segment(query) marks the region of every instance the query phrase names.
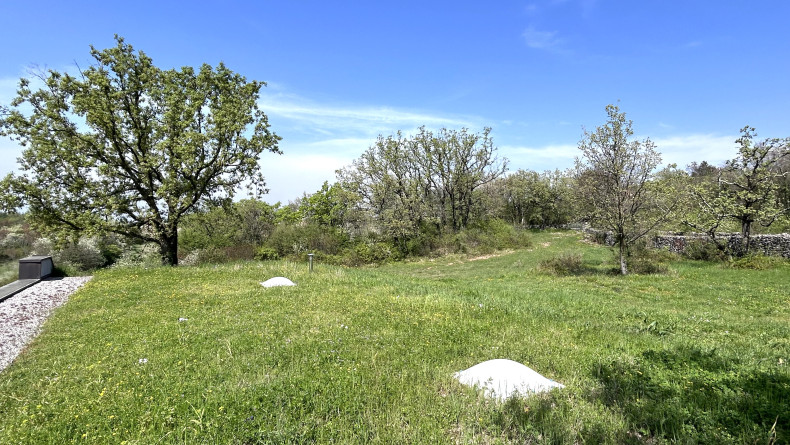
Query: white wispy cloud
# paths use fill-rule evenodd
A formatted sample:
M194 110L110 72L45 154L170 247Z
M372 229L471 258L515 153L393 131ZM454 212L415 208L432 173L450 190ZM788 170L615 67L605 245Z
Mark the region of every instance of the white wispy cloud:
M296 96L283 94L268 94L264 91L259 101L259 106L273 121L278 120L294 128L327 136L354 134L352 135L374 137L380 134L391 134L398 130L409 131L424 125L430 128L449 127L476 127L477 118L440 115L381 106L350 106L315 103Z
M523 37L528 47L541 50L555 50L560 48L562 41L558 36L558 31L543 31L536 29L530 25L522 34Z
M709 134L687 134L664 137L650 140L656 145L656 149L662 154L662 165L677 164L678 168L685 169L690 163L706 161L714 165L719 165L732 158L737 154L737 148L734 142L737 137L731 135L725 136ZM581 155L577 144L553 144L551 145L523 146L504 145L499 147L500 154L510 159L510 170L525 169L539 171L571 168L574 164L574 159ZM640 141L644 137L635 137Z
M558 169L563 170L573 166L574 160L579 152L576 144L551 144L553 145L533 146L517 146L507 145L499 146L499 152L510 160L510 170L516 170L521 169L539 171L551 170Z
M737 147L735 143L737 136L729 135L724 136L711 134L687 134L651 139L656 145L657 150L662 154L662 159L664 164L674 163L682 169L692 162L706 161L714 165L718 165L729 159L733 158L737 153Z
M477 132L483 128L482 119L475 117L444 115L382 106L350 105L315 102L280 90L279 86L262 92L258 105L267 115L274 131L283 138L279 145L284 155L274 159L270 156L263 156L261 163L270 193L265 199L270 202L286 202L300 196L305 192L311 193L319 189L324 181L335 182L335 170L350 164L374 143L379 135L388 136L400 130L407 135L415 134L422 125L430 129L465 127Z
M272 155L262 155L260 162L262 173L266 179L267 187L271 192L263 198L268 202L272 203L279 202L286 203L299 197L305 192L312 193L319 190L325 180L332 184L336 179L335 171L350 164L367 146L366 142L358 141L356 148L350 148L353 141L347 141L348 145L343 145L341 151L332 150L331 145L325 146L326 152L309 151L298 147L293 147L282 156ZM352 154L357 149L358 153Z
M263 154L260 163L271 192L266 199L271 202L292 200L306 192L311 193L319 189L323 181L335 181L335 170L348 165L374 143L378 135L390 135L401 129L405 134L414 134L419 126L424 125L431 129L465 127L477 132L488 123L483 117L462 116L382 106L350 105L310 100L289 93L281 86L271 86L263 91L258 105L269 116L273 130L284 138L279 144L285 155ZM495 143L499 146L499 155L509 158L511 170L522 168L538 171L570 168L579 153L575 139L567 143L518 145L508 142L519 136L513 128L517 121L503 121L503 131L494 130ZM709 134L680 134L653 139L666 164L675 163L682 169L692 162L706 161L719 165L737 153L734 141L738 136ZM16 169L16 159L21 153L21 149L16 142L0 137L0 177ZM535 48L548 48L561 43L556 34L534 30L530 38ZM0 78L0 103L7 104L15 95L18 78ZM671 131L671 126L661 125L665 129Z

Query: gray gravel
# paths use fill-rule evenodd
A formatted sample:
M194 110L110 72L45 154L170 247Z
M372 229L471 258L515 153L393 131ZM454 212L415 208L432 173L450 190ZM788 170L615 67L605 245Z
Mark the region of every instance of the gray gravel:
M45 280L29 288L24 290L0 303L0 372L10 365L24 348L38 333L41 325L52 312L56 308L65 303L70 295L93 277L67 277L55 279Z

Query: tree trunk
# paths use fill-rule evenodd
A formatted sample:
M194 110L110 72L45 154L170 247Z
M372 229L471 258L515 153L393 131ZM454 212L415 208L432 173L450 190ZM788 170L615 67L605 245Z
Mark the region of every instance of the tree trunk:
M622 275L627 275L628 273L626 259L626 248L623 235L622 237L621 235L618 243L619 245L619 252L620 270Z
M177 230L173 230L172 233L163 233L159 235L159 243L161 260L163 265L174 266L178 266L178 258L177 254L178 250L178 235Z
M741 241L743 249L742 254L743 256L747 256L749 254L750 244L750 239L751 225L752 221L746 221L742 222L742 239Z

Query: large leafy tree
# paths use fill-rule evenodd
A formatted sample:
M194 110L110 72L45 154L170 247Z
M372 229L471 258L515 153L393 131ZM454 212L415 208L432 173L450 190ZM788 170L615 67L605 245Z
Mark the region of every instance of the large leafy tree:
M402 244L415 235L423 224L438 223L437 209L432 206L433 194L428 178L428 172L423 169L418 161L420 156L412 139L399 132L386 138L382 136L357 159L351 165L337 171L338 180L342 187L358 196L361 209L368 212L382 231L398 243Z
M459 131L442 129L434 133L422 127L418 135L411 140L413 155L428 181L433 197L437 200L441 225L456 231L468 226L475 203L475 191L482 186L490 183L504 174L507 169L508 160L497 156L496 149L490 136L491 128L484 128L482 133L470 133L464 128Z
M117 46L104 50L90 49L95 63L75 76L51 70L39 76L44 87L34 91L30 80L22 79L11 110L0 119L0 131L26 147L20 160L21 175L7 177L3 182L6 201L12 205L25 204L32 222L49 234L63 240L86 232L112 232L159 244L163 264L177 265L178 225L184 216L204 205L229 202L240 185L245 184L258 193L265 193L265 184L257 161L264 151L278 152L278 137L270 130L266 115L256 106L259 90L266 83L246 80L220 63L215 69L205 64L197 70L191 67L163 70L155 66L150 58L116 36Z
M441 129L435 132L422 127L417 135L405 136L400 132L386 138L382 136L350 166L337 172L338 177L344 189L351 191L359 197L362 206L370 212L386 233L397 241L403 241L415 235L425 226L454 231L460 230L469 224L477 204L475 191L484 185L490 183L503 174L507 166L507 160L498 157L487 127L482 133L471 133L467 129L455 130Z
M649 138L642 141L633 140L632 122L615 105L607 105L606 110L608 117L607 123L596 128L594 132L585 131L579 146L583 156L576 159L577 185L579 200L584 202L588 217L595 224L604 229L611 231L619 248L619 259L621 274L628 274L627 255L631 245L646 235L665 219L672 206L665 203L666 197L674 195L661 188L662 183L651 181L662 158Z

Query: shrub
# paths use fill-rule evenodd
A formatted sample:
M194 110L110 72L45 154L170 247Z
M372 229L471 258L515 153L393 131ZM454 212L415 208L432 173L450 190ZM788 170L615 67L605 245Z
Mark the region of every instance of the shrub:
M28 255L37 235L25 224L15 224L10 226L0 227L0 261L13 261Z
M24 247L28 245L26 238L21 232L11 231L4 236L0 241L0 249L10 249Z
M270 247L262 246L256 250L255 259L265 261L275 260L279 259L279 255L276 249Z
M348 242L348 236L336 228L314 224L300 225L292 225L283 223L276 227L269 238L264 242L263 247L267 247L275 250L280 258L283 258L309 252L320 252L330 255L335 255L341 252Z
M629 273L644 274L664 274L669 271L668 264L677 258L677 255L663 249L656 249L648 247L645 239L630 246L630 251L627 260L627 264ZM619 274L619 264L617 270Z
M487 254L498 250L530 247L531 243L529 232L498 219L484 221L457 232L444 234L435 241L431 252L439 255L452 254Z
M575 253L565 253L553 258L542 261L539 267L541 270L561 276L574 275L578 275L583 273L585 269L584 268L581 254Z
M138 244L128 245L124 248L120 257L113 263L113 267L130 267L134 266L141 267L156 267L161 265L161 258L159 252L159 248L156 244L150 243L145 244Z
M515 227L499 219L489 221L482 229L490 239L489 245L496 249L519 248L525 248L531 246L531 241L529 237L529 232L523 229Z
M720 249L711 240L691 240L687 242L682 254L686 258L694 260L711 261L722 261L727 257L724 251Z
M397 258L394 247L390 244L385 242L363 242L354 246L354 248L350 249L351 253L350 257L352 265L371 264L379 264L384 263L394 258Z
M729 263L731 268L739 269L764 270L773 268L786 262L787 261L777 257L772 257L755 254L743 257Z
M205 264L218 264L227 262L230 260L226 252L222 249L209 247L205 249L197 249L191 252L180 261L180 264L187 266L193 266Z
M108 242L108 240L104 240L98 244L97 247L99 251L105 260L105 267L113 264L121 257L124 252L124 247L119 243L112 242Z
M255 258L255 254L256 250L255 246L247 244L238 244L218 249L223 252L227 259L231 261L244 260L251 260Z
M96 238L83 239L60 248L56 248L50 240L46 238L41 238L34 243L31 254L38 255L48 255L52 256L54 266L62 270L65 275L72 275L100 268L108 263L98 246Z
M601 245L612 246L616 244L615 238L611 232L602 230L590 229L585 232L588 239L593 242Z
M414 257L428 256L438 248L436 247L440 244L438 235L434 230L424 229L414 236L395 244L400 246L399 250L401 255L405 257L413 256Z
M88 240L81 240L77 243L71 244L60 250L53 251L53 262L62 266L71 265L80 271L85 271L97 269L105 265L107 260L103 256L94 239Z
M628 262L628 269L630 273L643 274L666 274L669 270L667 264L649 259L650 258L635 258Z

